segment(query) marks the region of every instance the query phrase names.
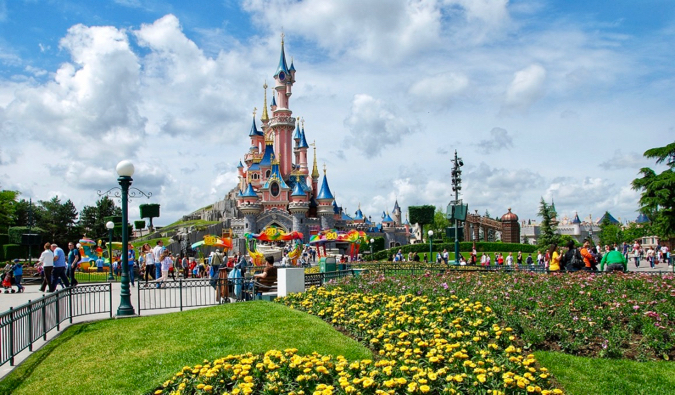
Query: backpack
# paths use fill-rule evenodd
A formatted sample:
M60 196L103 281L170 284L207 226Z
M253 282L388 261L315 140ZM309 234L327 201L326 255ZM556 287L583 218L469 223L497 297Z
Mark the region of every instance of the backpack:
M581 257L579 252L576 248L569 263L572 267L576 269L580 269L584 267L585 266L585 262L582 257Z

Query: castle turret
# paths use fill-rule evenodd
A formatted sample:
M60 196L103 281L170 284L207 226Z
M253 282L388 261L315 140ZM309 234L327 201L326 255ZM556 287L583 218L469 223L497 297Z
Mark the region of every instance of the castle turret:
M401 210L397 200L396 198L394 209L393 207L392 213L392 217L395 226L401 226Z
M327 179L326 170L324 164L324 176L321 188L318 195L316 199L318 203L318 214L321 219L321 228L325 230L333 228L334 224L334 209L332 205L334 197L329 188Z
M289 107L289 101L292 91L292 86L295 81L286 63L283 37L282 33L281 50L279 64L274 76L275 82L275 89L278 107L273 110L273 116L269 124L272 130L270 132L274 137L274 150L280 161L280 170L282 177L286 179L292 173L293 153L292 133L295 126L295 119L291 116L292 112Z
M247 188L242 194L238 196L238 207L244 216L244 231L248 233L257 232L257 224L256 220L257 216L262 210L262 204L260 203L260 199L249 182Z
M303 242L309 242L309 234L306 219L307 213L309 209L309 203L307 193L302 188L300 182L297 182L294 187L293 191L291 194L290 201L288 208L293 218L293 230L303 234Z

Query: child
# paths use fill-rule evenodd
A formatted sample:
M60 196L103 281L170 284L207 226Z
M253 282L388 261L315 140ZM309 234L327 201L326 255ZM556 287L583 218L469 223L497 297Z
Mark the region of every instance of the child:
M11 269L12 273L13 271L13 276L19 293L24 292L25 288L21 285L22 275L23 277L23 270L22 263L18 260L20 259L14 259L14 264Z
M15 293L15 291L12 287L13 283L14 283L13 272L14 271L10 270L8 271L7 271L3 278L2 285L4 289L4 293L10 293L11 289L11 293Z

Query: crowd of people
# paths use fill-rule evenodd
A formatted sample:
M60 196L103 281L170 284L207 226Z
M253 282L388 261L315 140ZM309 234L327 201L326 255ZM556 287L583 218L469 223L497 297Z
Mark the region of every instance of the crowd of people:
M628 261L633 258L635 267L639 267L641 261L646 260L652 269L660 262L665 262L669 267L673 265L670 249L666 246L650 246L643 248L637 241L632 247L626 243L619 245L591 246L590 240L585 240L581 248L577 247L575 242L571 240L563 248L553 243L545 252L537 251L536 258L530 253L526 256L519 250L514 257L514 252L494 254L494 261L490 254L484 252L479 255L474 248L470 254L468 260L460 253L458 261L460 265L500 266L517 268L524 265L531 268L536 266L551 271L576 271L580 270L593 271L628 271ZM416 252L410 252L406 255L400 250L391 256L390 261L397 262L429 262L426 252L421 256ZM441 252L437 252L435 262L449 265L449 252L445 249Z

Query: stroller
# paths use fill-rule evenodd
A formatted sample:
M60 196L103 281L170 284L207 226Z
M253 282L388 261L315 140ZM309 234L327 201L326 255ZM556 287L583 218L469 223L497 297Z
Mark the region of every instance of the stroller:
M3 280L2 282L2 286L4 290L4 293L13 293L17 292L13 289L13 286L16 282L13 273L14 272L10 270L4 274Z

